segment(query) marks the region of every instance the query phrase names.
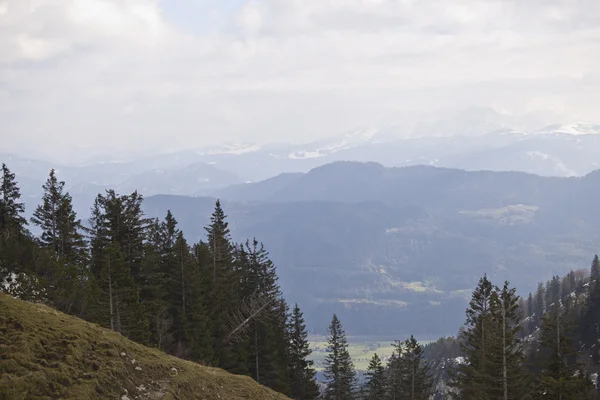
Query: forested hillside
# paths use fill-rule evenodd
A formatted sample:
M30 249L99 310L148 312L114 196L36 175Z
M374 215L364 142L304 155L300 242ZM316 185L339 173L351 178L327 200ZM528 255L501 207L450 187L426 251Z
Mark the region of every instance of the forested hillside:
M422 166L389 169L374 163L341 162L317 168L306 174L286 175L262 182L233 187L218 194L227 208L234 239L239 240L256 235L267 245L278 270L281 285L289 299L301 303L309 324L320 335L334 312L343 320L349 332L362 335L388 335L400 332L404 335L433 333L435 337L452 334L462 321L460 317L479 276L485 271L495 282L507 280L523 291L534 290L538 280L566 274L570 268L587 263L597 250L600 236L596 199L600 194L600 174L593 173L581 178L542 177L518 172L465 171ZM214 199L164 195L145 198L143 206L148 215L161 217L170 209L181 223L181 229L194 240L200 239L213 207ZM409 325L420 331L408 331Z
M143 345L151 346L181 358L224 369L232 373L250 376L263 385L296 398L314 398L318 392L311 363L307 359L309 352L302 312L296 305L291 310L277 284L276 269L264 247L255 238L240 244L232 242L225 213L217 201L203 241L189 244L170 212L161 220L147 218L142 211L142 196L136 192L122 196L110 190L98 195L92 207L90 225L84 226L73 210L71 196L63 190L64 184L52 169L44 188L44 196L29 222L25 219L16 176L3 164L0 191L0 274L3 291L21 299L48 304L61 311L101 325ZM33 236L27 226L36 226L41 232L40 236ZM15 373L8 367L7 373Z
M582 269L572 271L563 277L555 276L546 282L540 282L536 291L525 297L518 297L512 294L511 322L509 326L510 339L509 343L521 369L520 376L515 376L515 381L522 390L534 399L598 399L600 364L600 332L598 328L600 300L600 262L596 255L589 271ZM486 336L491 343L501 338L504 332L485 325L485 313L492 315L498 300L493 294L491 282L485 276L473 293L470 306L467 310L467 321L456 337L442 338L424 347L425 357L431 370L437 392L436 399L446 399L460 374L469 374L466 365L475 365L473 358L480 359L482 351L481 344ZM484 363L492 368L499 362L491 357ZM508 369L518 372L517 366Z

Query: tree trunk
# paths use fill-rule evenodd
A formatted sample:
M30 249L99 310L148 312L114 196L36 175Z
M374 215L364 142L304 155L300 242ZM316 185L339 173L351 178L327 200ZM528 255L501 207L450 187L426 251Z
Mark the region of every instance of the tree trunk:
M503 299L502 304L502 349L503 359L502 363L503 371L503 396L504 400L508 400L508 395L507 372L507 357L506 352L507 354L506 341L506 308L505 299Z
M256 379L256 383L260 383L259 364L258 343L258 336L257 332L256 325L255 323L254 336L255 356Z
M110 317L110 322L111 330L115 331L114 320L114 310L113 299L112 286L112 282L111 263L110 256L109 254L108 265L108 275L109 295Z

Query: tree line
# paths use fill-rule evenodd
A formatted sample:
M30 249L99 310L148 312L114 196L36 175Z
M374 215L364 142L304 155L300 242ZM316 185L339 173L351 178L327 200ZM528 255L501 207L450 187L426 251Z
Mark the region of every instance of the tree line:
M71 197L53 169L43 187L44 195L29 222L23 217L25 209L15 175L3 163L0 190L0 289L22 299L46 303L62 311L101 325L144 345L155 347L176 356L252 377L258 382L295 399L315 399L320 395L310 354L303 314L297 304L291 307L285 301L279 286L275 267L263 245L255 239L240 244L232 241L225 213L218 200L206 231L206 240L195 243L188 243L170 210L163 220L146 218L142 209L143 196L136 192L125 195L109 190L97 196L92 206L89 224L83 224L73 209ZM29 231L29 225L36 227L40 233L37 237Z

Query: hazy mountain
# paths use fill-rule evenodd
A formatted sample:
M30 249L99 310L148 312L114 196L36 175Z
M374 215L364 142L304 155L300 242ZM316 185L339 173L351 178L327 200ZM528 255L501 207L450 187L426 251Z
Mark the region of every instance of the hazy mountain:
M497 281L508 279L522 291L533 290L537 282L553 274L588 266L600 240L600 214L595 199L600 193L600 171L581 178L548 178L516 172L475 172L429 167L386 168L380 165L342 162L323 166L305 174L284 175L264 182L233 187L221 192L235 239L242 240L253 235L265 243L277 265L284 291L291 301L301 302L311 327L324 327L333 312L339 312L351 333L408 333L419 326L420 333L435 335L455 332L462 320L466 298L479 277L486 271ZM163 217L170 208L190 239L201 239L215 199L174 196L155 196L146 199L145 205L148 215Z

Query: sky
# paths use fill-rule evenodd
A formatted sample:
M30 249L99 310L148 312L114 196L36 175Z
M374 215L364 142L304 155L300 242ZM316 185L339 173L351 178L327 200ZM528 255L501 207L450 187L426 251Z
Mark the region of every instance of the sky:
M553 112L587 122L600 122L600 0L135 0L0 0L0 133L5 149L67 155L78 148L95 147L142 151L171 150L217 144L226 141L263 142L313 141L361 126L371 126L399 115L473 106L488 106L507 113Z

